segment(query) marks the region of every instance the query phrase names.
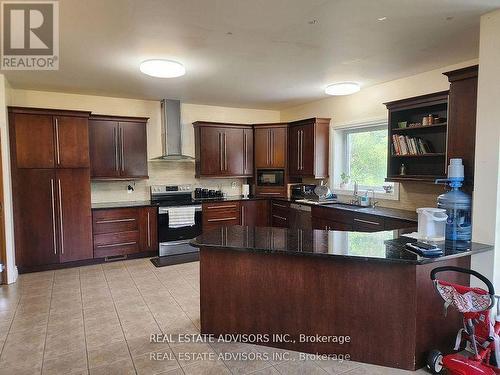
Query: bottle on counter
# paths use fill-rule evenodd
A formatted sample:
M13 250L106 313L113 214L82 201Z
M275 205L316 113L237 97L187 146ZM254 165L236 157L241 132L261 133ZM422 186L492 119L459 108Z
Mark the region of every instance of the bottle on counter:
M448 216L446 224L445 237L446 247L457 249L469 249L472 237L472 229L471 216L472 218L471 206L472 200L470 196L460 190L464 180L464 168L462 163L462 159L450 159L450 164L448 168L448 178L443 180L436 180L436 183L447 183L451 188L451 190L439 196L437 200L438 208L445 209Z

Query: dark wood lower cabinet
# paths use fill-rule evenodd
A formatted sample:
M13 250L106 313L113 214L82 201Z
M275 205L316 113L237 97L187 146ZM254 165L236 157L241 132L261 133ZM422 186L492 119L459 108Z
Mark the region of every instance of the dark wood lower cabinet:
M47 265L92 258L91 215L90 190L90 175L88 169L18 169L15 180L14 216L16 249L16 263L19 268Z
M312 207L312 223L313 229L324 230L351 230L363 232L373 232L385 230L392 230L408 228L413 228L417 226L417 222L415 221L398 219L356 212L347 210L337 209L329 207L315 207Z
M290 208L290 203L285 201L273 200L271 202L271 225L274 227L281 227L288 228L289 226Z
M202 208L203 212L202 219L202 230L206 231L226 226L237 225L241 225L241 214L240 201L227 201L223 202L204 203Z
M50 264L59 262L58 244L57 243L58 233L56 191L56 178L54 169L20 169L17 174L17 178L13 179L14 203L14 222L16 253L16 263L19 268Z
M60 261L65 262L74 261L92 258L93 254L92 249L91 214L90 175L90 169L60 169L56 171L57 183L57 192L59 207L59 237Z
M268 200L252 200L248 201L241 201L241 225L252 227L264 227L269 226L270 222L270 209L269 211L270 204Z
M157 207L132 207L130 208L122 208L100 209L93 210L92 221L94 240L94 258L124 257L133 254L147 252L158 251L157 220Z

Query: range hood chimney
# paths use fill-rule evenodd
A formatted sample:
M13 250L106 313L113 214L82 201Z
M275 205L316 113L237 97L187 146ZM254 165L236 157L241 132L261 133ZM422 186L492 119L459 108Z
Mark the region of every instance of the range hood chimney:
M161 102L161 127L162 149L162 156L153 159L155 160L166 161L192 161L195 159L190 156L182 154L182 131L180 117L180 100L163 99Z

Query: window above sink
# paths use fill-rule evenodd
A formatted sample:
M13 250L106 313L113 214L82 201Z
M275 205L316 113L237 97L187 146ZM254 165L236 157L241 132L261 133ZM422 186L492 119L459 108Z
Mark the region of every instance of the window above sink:
M335 194L348 196L354 194L354 183L358 183L358 194L361 195L368 191L371 198L371 190L375 191L375 197L380 199L399 200L399 187L398 183L384 182L387 175L387 151L388 124L386 119L368 122L348 124L341 126L335 127L333 134L333 150L330 163L333 169L331 187Z

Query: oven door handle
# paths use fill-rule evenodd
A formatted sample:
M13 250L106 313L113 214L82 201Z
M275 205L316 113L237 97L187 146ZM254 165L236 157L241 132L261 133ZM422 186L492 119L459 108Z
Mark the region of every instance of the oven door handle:
M166 241L167 242L162 242L158 245L163 246L171 246L178 245L189 244L191 240L190 238L189 240L181 241L175 241L170 242Z
M159 207L158 213L161 214L168 214L169 210L170 209L174 207ZM199 212L202 211L202 207L200 204L199 206L195 206L195 212ZM183 206L181 207L185 207L187 206ZM188 205L187 207L189 207Z

